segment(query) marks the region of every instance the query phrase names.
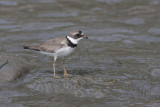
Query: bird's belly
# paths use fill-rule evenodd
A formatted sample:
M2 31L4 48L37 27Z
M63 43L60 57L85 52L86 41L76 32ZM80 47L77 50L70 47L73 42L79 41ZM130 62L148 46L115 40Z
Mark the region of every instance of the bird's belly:
M58 57L62 57L67 56L70 54L74 51L74 48L68 47L64 47L60 49L55 52L56 53Z
M55 57L58 56L54 53L46 52L43 52L43 51L39 53L49 56Z

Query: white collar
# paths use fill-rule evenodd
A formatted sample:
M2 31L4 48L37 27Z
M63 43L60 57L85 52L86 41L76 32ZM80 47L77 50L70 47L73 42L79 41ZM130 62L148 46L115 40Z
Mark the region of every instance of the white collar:
M67 35L67 38L74 44L78 44L78 43L82 38L83 37L76 39L74 39Z

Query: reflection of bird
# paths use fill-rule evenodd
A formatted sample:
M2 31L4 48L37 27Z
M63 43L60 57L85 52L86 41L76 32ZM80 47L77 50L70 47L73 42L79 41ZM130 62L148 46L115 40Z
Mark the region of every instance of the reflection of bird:
M43 54L50 56L53 56L54 58L53 68L54 74L54 78L58 78L55 74L55 63L57 58L60 57L64 58L66 56L73 52L73 51L77 45L80 40L84 38L88 39L86 38L89 38L85 36L82 31L78 30L79 31L73 31L68 34L70 35L59 37L57 37L49 40L41 44L37 45L24 46L23 48L26 49L37 51L38 51ZM64 61L63 61L64 77L67 77L68 75L64 66Z

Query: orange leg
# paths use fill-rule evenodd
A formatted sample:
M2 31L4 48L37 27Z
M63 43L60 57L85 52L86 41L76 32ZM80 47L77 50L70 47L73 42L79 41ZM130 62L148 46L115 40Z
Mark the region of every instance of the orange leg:
M55 56L54 60L53 67L54 78L56 79L57 77L57 79L61 77L56 76L55 69L55 62L57 58Z
M64 61L63 60L63 66L64 72L64 76L66 79L68 75L64 65Z
M55 63L53 63L53 67L54 79L56 77L55 70Z

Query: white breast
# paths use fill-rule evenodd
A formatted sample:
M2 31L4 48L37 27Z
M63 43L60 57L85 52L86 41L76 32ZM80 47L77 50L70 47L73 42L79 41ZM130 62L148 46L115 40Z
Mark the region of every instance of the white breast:
M64 57L70 54L74 51L74 48L73 48L66 46L62 48L61 48L55 52L54 53L46 52L40 52L43 54L48 56L57 57Z
M74 50L75 49L67 46L66 46L60 49L55 52L56 53L58 57L62 57L67 56L73 52Z

